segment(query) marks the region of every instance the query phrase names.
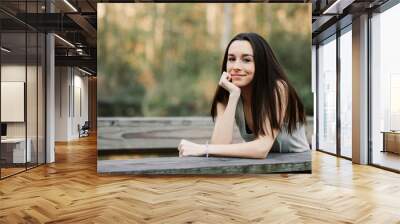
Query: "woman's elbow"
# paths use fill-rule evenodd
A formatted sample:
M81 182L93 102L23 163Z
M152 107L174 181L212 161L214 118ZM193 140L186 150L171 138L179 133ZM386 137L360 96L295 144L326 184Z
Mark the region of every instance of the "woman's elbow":
M267 157L270 150L272 146L272 144L267 143L269 142L260 141L258 146L256 147L257 149L256 148L256 153L255 153L259 159L265 159Z
M266 159L268 154L268 152L264 152L260 155L260 159Z
M264 148L256 150L255 157L258 159L266 159L266 158L268 154L269 150L267 150Z

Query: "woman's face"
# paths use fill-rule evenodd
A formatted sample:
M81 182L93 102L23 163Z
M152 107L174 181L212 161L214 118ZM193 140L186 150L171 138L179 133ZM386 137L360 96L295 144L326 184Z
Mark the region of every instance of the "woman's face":
M250 43L245 40L234 40L229 47L228 52L227 65L226 63L227 72L231 75L232 79L232 83L239 87L244 87L248 85L252 80L254 76L255 68L253 50Z

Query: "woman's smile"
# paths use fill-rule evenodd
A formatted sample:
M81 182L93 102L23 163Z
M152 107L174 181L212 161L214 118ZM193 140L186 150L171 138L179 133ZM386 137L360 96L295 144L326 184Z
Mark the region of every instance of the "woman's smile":
M240 78L246 76L246 74L234 73L232 73L231 76L233 78Z
M240 79L245 75L231 75L232 79Z

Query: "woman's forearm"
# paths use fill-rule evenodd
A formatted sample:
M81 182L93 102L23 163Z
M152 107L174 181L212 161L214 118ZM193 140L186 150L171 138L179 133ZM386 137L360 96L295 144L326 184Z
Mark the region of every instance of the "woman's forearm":
M272 146L273 140L258 139L253 141L242 143L232 144L212 145L208 145L208 154L211 155L230 157L254 158L259 159L267 158L266 157Z
M235 117L235 113L238 101L241 95L231 94L228 101L227 105L223 114L219 116L217 120L216 121L211 140L211 144L230 144L232 141L234 122Z

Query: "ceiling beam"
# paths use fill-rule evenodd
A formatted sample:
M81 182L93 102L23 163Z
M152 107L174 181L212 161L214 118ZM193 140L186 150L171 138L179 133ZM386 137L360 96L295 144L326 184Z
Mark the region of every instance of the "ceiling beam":
M355 1L356 0L336 0L325 9L322 14L342 14L344 10L345 9Z
M91 69L92 71L96 71L97 65L97 59L89 56L55 56L55 65L58 66L74 66L87 67Z
M86 18L79 14L68 14L67 16L83 29L91 38L97 38L97 30L88 22Z

